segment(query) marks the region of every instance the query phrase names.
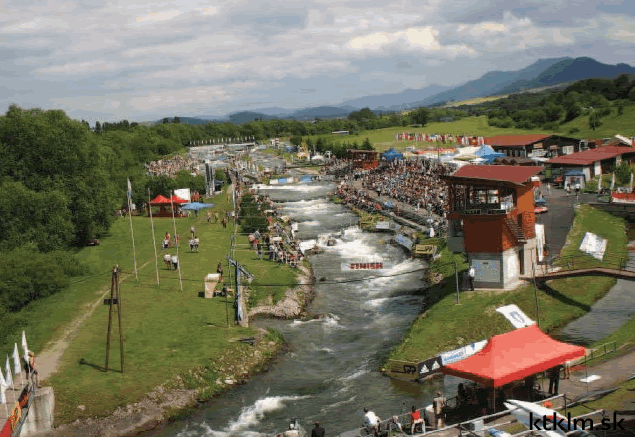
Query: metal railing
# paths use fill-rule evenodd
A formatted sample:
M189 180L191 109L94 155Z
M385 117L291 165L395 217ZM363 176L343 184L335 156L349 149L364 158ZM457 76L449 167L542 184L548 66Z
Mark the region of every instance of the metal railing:
M545 263L537 265L537 272L544 274L560 271L566 271L595 268L599 268L612 269L622 271L635 272L635 262L629 260L628 255L617 255L605 254L601 262L589 255L580 254L576 255L562 256Z

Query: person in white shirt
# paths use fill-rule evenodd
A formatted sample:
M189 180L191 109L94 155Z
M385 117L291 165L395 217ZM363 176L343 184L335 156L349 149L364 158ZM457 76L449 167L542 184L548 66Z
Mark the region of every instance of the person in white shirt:
M473 266L471 266L468 273L470 287L471 291L474 291L474 281L476 272Z
M373 411L369 411L369 408L364 408L364 424L369 431L373 430L372 431L376 437L379 433L379 426L381 422L379 418Z
M174 270L177 270L178 268L178 257L176 255L172 255L171 260Z

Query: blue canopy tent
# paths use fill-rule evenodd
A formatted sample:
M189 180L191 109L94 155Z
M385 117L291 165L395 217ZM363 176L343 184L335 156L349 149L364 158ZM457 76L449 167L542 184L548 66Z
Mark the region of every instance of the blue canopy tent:
M489 163L493 162L496 158L500 158L505 157L505 154L503 153L497 153L495 152L490 154L479 156L484 159Z
M392 148L382 154L382 156L385 160L389 162L393 162L395 160L403 160L403 154L397 151L393 148Z
M572 169L564 172L564 187L569 186L573 189L578 182L580 185L581 189L585 189L585 176L583 171L579 169Z
M488 155L496 153L493 148L487 145L482 145L475 153L474 151L474 155L478 157L484 157Z
M393 208L394 206L393 202L391 201L386 201L384 204L385 207L388 208Z
M183 210L187 210L198 211L202 209L214 207L216 205L213 203L209 203L194 202L183 205L181 209Z

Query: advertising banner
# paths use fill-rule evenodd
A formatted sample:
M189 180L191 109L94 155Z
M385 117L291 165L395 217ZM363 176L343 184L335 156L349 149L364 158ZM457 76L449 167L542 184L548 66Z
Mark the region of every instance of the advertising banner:
M418 363L417 370L418 378L423 378L438 372L441 367L441 357L437 356Z
M502 314L513 324L516 329L521 328L532 325L536 322L525 315L515 304L509 305L497 308L496 311Z
M478 352L484 348L487 343L487 340L481 340L483 341L475 342L470 344L454 350L448 352L442 353L440 357L442 365L446 365L458 362Z
M365 262L353 262L341 263L341 271L376 270L383 270L388 269L391 267L382 261L369 261Z

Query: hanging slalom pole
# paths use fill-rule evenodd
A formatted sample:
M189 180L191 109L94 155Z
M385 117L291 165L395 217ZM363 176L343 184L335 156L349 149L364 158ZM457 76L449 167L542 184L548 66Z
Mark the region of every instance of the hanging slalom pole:
M129 179L127 179L127 191L128 209L128 213L130 220L130 230L132 242L133 250L134 268L135 278L138 282L138 272L137 267L136 254L134 236L133 228L132 223L132 212L131 203L132 189L131 184Z
M149 198L148 207L149 212L151 221L152 233L152 238L154 247L155 261L156 277L157 281L157 285L160 285L159 276L158 265L157 252L156 245L155 232L153 223L152 208L150 204L151 199L150 192L150 188L148 188L148 194Z
M173 225L176 249L177 265L178 275L179 273L180 290L182 293L183 289L182 284L181 267L181 263L179 257L179 250L178 239L175 221L174 206L173 199L175 195L173 191L170 199L172 208L171 207L172 211Z

